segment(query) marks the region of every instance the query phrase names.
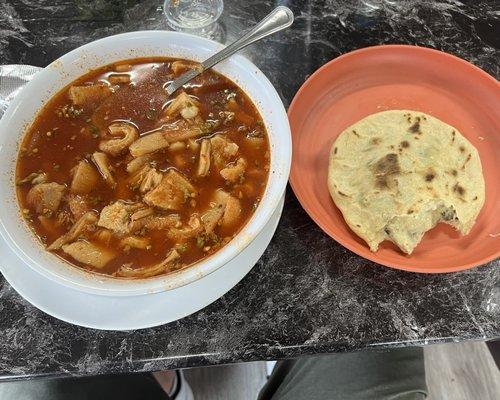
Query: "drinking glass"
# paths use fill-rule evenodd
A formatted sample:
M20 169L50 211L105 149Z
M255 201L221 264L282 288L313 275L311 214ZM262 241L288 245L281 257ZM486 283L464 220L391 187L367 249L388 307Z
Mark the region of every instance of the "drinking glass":
M217 21L222 13L223 9L223 0L165 0L164 5L164 12L167 23L172 29L205 37L217 40L222 34L222 29L220 25Z

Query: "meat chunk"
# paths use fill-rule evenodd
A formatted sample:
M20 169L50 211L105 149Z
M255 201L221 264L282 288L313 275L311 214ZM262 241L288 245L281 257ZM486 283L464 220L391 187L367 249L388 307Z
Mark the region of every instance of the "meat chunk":
M93 161L97 167L102 177L108 185L112 188L116 188L116 182L112 174L109 160L106 154L101 152L94 152L92 156Z
M239 200L232 196L228 195L226 203L225 211L221 221L221 226L226 227L230 226L234 226L239 220L241 216L242 208Z
M149 169L142 180L139 189L141 193L145 193L148 192L158 186L162 180L163 176L160 172L156 171L157 170L153 168L149 168Z
M41 183L46 183L48 179L47 174L44 172L33 172L28 175L23 179L18 181L17 184L20 185L28 183L30 183L34 185Z
M220 203L224 204L224 213L222 218L220 222L221 226L231 226L235 224L239 220L242 211L240 201L236 198L232 196L228 193L222 190L215 191L214 200L216 204Z
M193 126L183 121L177 121L176 123L164 125L158 130L143 136L133 143L130 147L130 152L133 157L137 157L152 153L167 148L171 143L183 141L201 136L203 133L202 129L198 126Z
M110 74L107 79L112 84L130 83L131 79L131 75L130 74L122 73L117 73L115 74Z
M66 201L72 214L76 220L80 219L83 215L92 209L86 196L70 194L66 197Z
M128 163L126 168L128 173L132 174L136 172L152 160L152 155L150 154L146 154L133 159Z
M129 147L132 143L139 139L139 135L138 131L136 127L130 123L126 122L115 122L109 126L108 129L111 135L119 138L102 141L99 145L99 149L104 152L112 155L117 156L125 152Z
M183 241L190 238L195 237L203 231L203 225L200 219L197 215L192 215L189 220L187 225L181 228L172 228L167 231L167 235L168 235L170 239L177 241Z
M150 239L146 237L134 236L129 236L122 239L121 239L120 243L122 247L127 248L147 249L150 248Z
M214 230L224 214L225 208L225 202L214 202L213 206L201 216L201 220L203 224L204 228L207 233L211 233Z
M164 175L159 185L144 196L144 201L149 205L168 210L180 210L186 201L188 199L196 196L196 190L189 180L178 172L170 168Z
M216 135L210 139L212 151L212 155L214 163L218 170L225 168L228 162L237 154L239 149L238 145L227 138L221 135Z
M180 114L184 119L188 120L196 117L199 113L200 109L200 105L199 101L191 97L184 92L181 92L168 106L165 110L165 116L172 118L176 117Z
M184 121L180 121L176 123L176 128L172 130L171 126L166 126L162 131L165 140L169 143L180 142L185 141L189 139L196 138L204 134L203 130L198 126L190 125Z
M178 75L190 69L200 68L202 66L198 63L187 61L181 60L177 60L173 62L172 61L171 68L175 75Z
M84 264L89 265L95 268L100 269L104 268L106 264L116 257L116 253L111 250L111 249L96 245L87 241L81 240L63 246L62 248L64 252L76 260Z
M133 222L137 220L142 219L146 217L151 216L155 213L154 212L153 208L147 207L143 207L145 208L141 208L134 212L133 213L130 218L131 222Z
M94 227L97 221L97 214L93 211L89 211L80 217L71 228L68 232L61 236L52 243L47 249L50 251L59 249L65 244L73 241L82 235L88 230L92 227Z
M39 214L50 214L56 211L59 207L65 190L65 186L57 183L52 182L50 183L41 183L32 187L28 193L26 198L29 205L35 208L35 211Z
M105 99L113 93L112 89L107 85L103 83L96 83L96 84L84 86L71 86L68 92L70 99L74 105L86 107L95 108Z
M145 217L133 219L130 224L130 231L135 232L143 228L150 230L163 230L175 227L181 226L181 221L179 215L175 214L171 214L169 215L150 215ZM131 217L134 218L134 216Z
M197 172L198 176L203 177L207 176L209 172L210 168L210 159L211 145L210 140L206 139L204 139L201 144L199 158L198 170Z
M155 215L147 218L144 222L144 226L148 229L154 231L159 231L177 226L179 226L181 222L179 215L175 214L171 214L169 215ZM140 219L136 222L139 223Z
M118 201L102 209L100 216L98 226L106 228L121 236L127 235L135 232L143 228L154 230L163 230L180 225L180 219L177 214L163 215L155 215L154 210L139 203L126 203L122 201Z
M159 172L154 168L148 165L144 165L141 169L134 174L130 179L130 184L134 187L138 187L140 192L144 193L148 192L158 186L163 178L163 174Z
M106 228L120 235L128 234L130 231L130 223L132 214L137 211L144 208L144 205L137 203L127 203L123 201L116 201L116 202L103 208L101 211L97 225L101 227Z
M225 180L229 182L234 183L240 180L244 175L247 163L244 159L240 157L236 162L229 165L221 170L220 174Z
M70 188L71 193L76 194L87 194L91 192L95 187L99 179L99 175L95 169L85 160L81 160L73 170L73 177L72 182Z
M100 228L94 233L93 238L99 242L108 247L113 237L113 233L109 230L108 229Z
M156 152L169 146L169 142L165 138L162 131L159 131L143 136L133 143L130 147L130 152L133 157L137 157Z
M163 273L168 270L175 266L178 261L180 257L179 253L173 248L167 256L164 261L155 265L143 268L134 269L129 265L124 265L117 271L116 275L118 276L130 278L145 278L157 275Z
M218 225L226 227L231 226L238 222L242 211L240 201L223 190L217 190L214 195L211 201L211 208L202 215L201 219L206 233L211 233Z

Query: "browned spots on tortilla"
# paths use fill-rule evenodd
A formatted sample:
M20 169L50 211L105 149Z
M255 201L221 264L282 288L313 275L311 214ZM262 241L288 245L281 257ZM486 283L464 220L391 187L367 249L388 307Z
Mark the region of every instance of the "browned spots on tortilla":
M355 136L360 137L360 135L354 130L352 130L352 132Z
M394 150L395 149L394 145L390 145L390 149Z
M461 170L465 169L466 164L471 160L471 153L469 153L467 158L464 163L461 169L463 169Z
M413 125L408 128L408 132L415 133L419 135L423 134L420 131L420 121L416 121Z
M414 136L415 141L416 140L419 140L419 137L418 136Z
M411 214L414 213L414 210L410 209L407 211L407 214Z
M456 183L453 188L453 191L461 196L463 196L465 193L465 189L457 183Z
M451 174L456 177L458 173L457 170L453 169L452 171L451 169Z
M376 179L376 187L383 189L393 186L395 176L401 173L397 154L389 153L377 161L374 166L373 171L374 175Z
M405 140L400 143L401 147L406 148L410 147L410 143L407 141Z
M456 133L453 129L452 132L452 142L450 143L454 143L455 139Z
M478 196L475 196L473 199L474 201L478 199Z
M370 140L370 144L375 145L377 145L381 143L381 139L377 137L375 137Z
M338 149L336 146L334 149L334 154L337 154Z
M357 224L356 223L356 227L361 227L361 225Z
M338 194L345 197L349 197L349 196L340 191L337 191Z
M436 176L434 171L430 171L426 173L425 177L425 181L427 182L431 182L435 177Z
M460 152L464 152L465 151L465 147L464 146L460 146L459 148Z

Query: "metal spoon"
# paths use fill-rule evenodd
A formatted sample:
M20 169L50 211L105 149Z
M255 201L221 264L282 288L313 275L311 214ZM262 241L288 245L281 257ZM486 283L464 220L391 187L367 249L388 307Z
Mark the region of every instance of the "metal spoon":
M292 12L288 7L280 6L276 8L262 20L255 27L240 38L220 51L201 63L200 67L189 71L181 75L166 86L166 90L169 96L188 82L206 70L240 50L249 45L263 38L288 27L293 23L294 17Z

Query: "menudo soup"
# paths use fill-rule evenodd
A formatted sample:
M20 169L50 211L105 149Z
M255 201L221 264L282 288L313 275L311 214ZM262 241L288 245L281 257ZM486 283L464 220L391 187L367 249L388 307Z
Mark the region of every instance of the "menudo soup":
M270 163L269 143L264 125L258 111L242 90L230 80L212 71L205 72L169 99L164 89L166 83L197 64L188 61L159 58L127 60L94 70L72 83L57 94L44 106L25 136L18 157L16 179L22 214L48 250L77 266L92 271L119 277L140 278L164 274L190 265L217 251L237 233L253 214L265 189Z

